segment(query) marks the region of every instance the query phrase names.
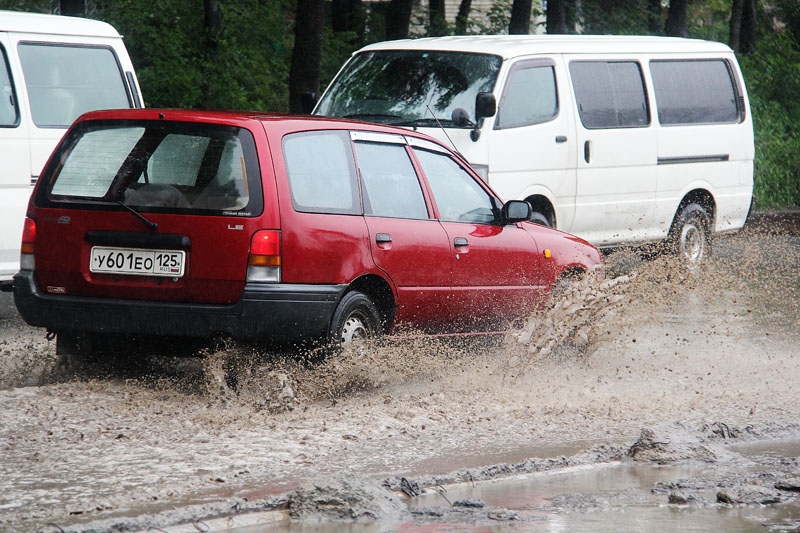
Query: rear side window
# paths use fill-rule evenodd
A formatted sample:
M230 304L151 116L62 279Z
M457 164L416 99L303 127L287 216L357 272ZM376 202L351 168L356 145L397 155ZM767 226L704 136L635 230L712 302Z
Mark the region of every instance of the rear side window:
M726 61L719 59L715 60L650 61L650 68L658 112L659 122L663 125L732 123L738 122L743 111L738 104L737 91L731 71Z
M127 108L131 106L122 70L112 49L107 47L76 46L35 43L20 43L18 49L27 88L33 121L39 127L67 127L80 115L88 111L100 109Z
M570 65L570 72L581 121L586 129L644 127L649 124L649 115L645 90L640 65L633 61L572 61Z
M496 129L510 128L540 123L548 121L555 117L558 112L555 71L553 65L525 65L512 71L504 89L498 111L498 117L495 124Z
M15 92L13 86L9 69L7 56L4 49L0 45L0 127L16 126L19 118Z
M292 134L286 136L283 141L283 151L288 174L294 209L300 212L347 214L361 214L360 196L357 182L349 131L317 131Z
M356 148L359 171L363 185L364 211L366 215L385 217L419 219L428 219L428 213L425 201L419 181L404 145L364 142L358 142Z
M77 128L60 148L54 161L62 162L46 172L46 200L53 203L86 204L120 203L143 210L223 213L244 216L260 214L262 207L258 163L252 134L244 129L211 125L162 122L125 121L108 123L85 123Z

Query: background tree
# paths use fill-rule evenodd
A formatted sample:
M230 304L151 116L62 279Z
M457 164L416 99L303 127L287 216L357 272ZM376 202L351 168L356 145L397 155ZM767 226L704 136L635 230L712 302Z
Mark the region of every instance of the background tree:
M445 0L429 0L429 23L428 36L443 36L447 34L447 25L445 17Z
M546 34L567 34L566 11L565 0L548 0L546 10Z
M665 34L669 36L684 37L688 37L687 17L688 0L670 0L667 18L665 24Z
M526 35L530 33L530 24L532 13L532 0L513 0L509 25L508 33L512 35Z
M413 0L390 0L386 8L386 39L389 40L403 39L408 37L412 11L413 9Z
M304 107L305 99L308 94L315 99L319 92L322 57L322 52L325 6L324 0L298 0L296 13L294 35L294 43L289 78L289 110L293 113L308 112Z
M86 16L86 0L60 0L60 14L67 16Z
M471 8L471 0L461 0L455 22L455 29L454 33L457 35L466 35L469 27L469 20Z

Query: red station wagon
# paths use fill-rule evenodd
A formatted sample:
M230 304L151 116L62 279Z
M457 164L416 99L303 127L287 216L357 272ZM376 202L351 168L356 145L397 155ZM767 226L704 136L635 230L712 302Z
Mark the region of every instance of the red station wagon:
M14 278L14 300L24 320L55 333L61 353L83 338L138 336L209 338L213 335L270 342L320 341L333 345L388 332L402 323L426 331L475 332L496 326L497 321L521 316L544 299L560 277L592 269L603 262L597 249L579 238L527 222L532 210L525 201L502 202L462 158L432 138L408 130L343 120L261 114L178 110L139 109L91 112L81 117L61 141L39 179L29 205L21 252L21 270Z

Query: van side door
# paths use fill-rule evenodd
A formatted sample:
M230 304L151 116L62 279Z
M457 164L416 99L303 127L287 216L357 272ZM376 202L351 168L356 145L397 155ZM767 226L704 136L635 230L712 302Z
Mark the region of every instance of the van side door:
M15 67L8 52L10 44L5 33L0 33L0 163L0 224L0 281L9 280L19 269L19 253L23 225L28 202L31 192L31 172L27 122L23 120L18 98L16 82L21 75Z
M657 181L657 134L653 126L649 102L644 80L642 64L634 56L599 60L594 56L570 56L569 70L577 108L577 139L578 143L576 211L574 224L568 230L599 246L636 242L659 236L654 210Z
M559 57L520 60L510 66L499 100L493 128L489 136L489 151L490 185L503 199L527 199L535 195L545 196L555 204L556 220L549 220L561 229L570 227L574 211L576 179L575 173L576 149L575 128L566 70Z

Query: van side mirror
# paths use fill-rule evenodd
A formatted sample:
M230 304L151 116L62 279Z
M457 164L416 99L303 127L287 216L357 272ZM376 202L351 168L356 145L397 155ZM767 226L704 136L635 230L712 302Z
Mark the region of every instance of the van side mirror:
M526 221L530 220L532 213L532 207L527 201L517 200L510 200L503 205L501 212L503 222L508 224Z
M495 115L497 106L494 94L487 92L480 92L476 95L475 110L476 121L479 121L484 118L492 117Z

